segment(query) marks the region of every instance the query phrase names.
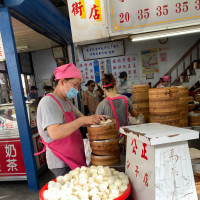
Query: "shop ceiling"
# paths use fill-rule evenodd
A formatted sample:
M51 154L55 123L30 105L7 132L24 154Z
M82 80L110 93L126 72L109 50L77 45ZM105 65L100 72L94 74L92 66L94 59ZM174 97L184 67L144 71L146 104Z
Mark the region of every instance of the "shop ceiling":
M68 8L65 0L35 0L35 2L30 0L20 0L22 5L18 6L12 6L13 0L9 1L9 0L5 1L4 0L4 5L6 5L11 8L12 17L12 21L14 32L16 44L19 53L20 52L25 52L38 50L45 49L57 46L61 44L62 45L68 42L72 42L71 37L71 31L70 24L65 23L68 21L69 23L69 17ZM53 15L55 11L58 17L61 13L61 18L63 21L63 25L64 25L68 24L66 28L70 29L67 34L65 33L64 28L62 28L60 36L60 38L55 38L55 40L54 41L48 38L46 34L49 31L52 37L57 36L55 29L54 24L47 25L47 30L41 30L45 28L45 26L44 25L40 23L34 22L29 26L29 21L39 19L33 15L31 17L31 12L30 14L30 18L27 20L22 18L23 23L22 21L21 23L21 15L29 17L28 12L23 10L23 3L29 10L33 7L36 2L40 2L40 9L45 8L45 4L49 6L48 10L49 9L52 10ZM41 32L45 34L43 35L35 31L38 27L40 33ZM64 39L61 43L56 41L61 39L62 41L63 37ZM66 36L69 36L67 42L66 41ZM36 27L34 31L32 25ZM53 8L57 7L57 9L56 10ZM47 15L43 17L45 18L46 17L47 19ZM54 20L51 15L50 17ZM59 8L60 12L57 10ZM52 26L53 27L48 27L48 26ZM32 5L30 5L31 3L32 1ZM53 2L54 6L52 4ZM37 15L37 13L34 14ZM45 22L46 18L44 21ZM27 25L24 24L26 23Z
M45 49L51 48L59 45L57 43L38 33L24 24L18 20L12 17L12 21L15 38L17 49L18 52L27 52Z

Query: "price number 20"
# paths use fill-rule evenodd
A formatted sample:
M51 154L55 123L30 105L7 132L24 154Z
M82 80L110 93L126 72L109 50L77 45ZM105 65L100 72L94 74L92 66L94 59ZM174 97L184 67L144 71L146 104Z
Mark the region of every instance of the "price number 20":
M120 15L120 23L129 22L130 18L129 12L125 12L127 13L120 13L119 17Z

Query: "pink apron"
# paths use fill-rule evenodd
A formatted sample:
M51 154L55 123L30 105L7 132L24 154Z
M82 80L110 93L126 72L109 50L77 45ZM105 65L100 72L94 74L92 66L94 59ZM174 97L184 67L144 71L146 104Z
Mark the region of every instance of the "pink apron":
M128 117L129 119L128 114L128 104L126 96L122 95L123 96L120 96L112 98L106 97L106 99L108 99L111 106L111 108L113 112L114 117L116 121L118 129L120 128L120 126L116 111L113 103L113 100L119 99L123 99L125 103L126 109L127 124L122 125L124 126L128 125Z
M44 151L35 154L33 155L38 155L46 151L46 146L50 148L54 155L58 157L59 159L68 164L68 165L72 170L78 167L85 166L87 166L85 156L83 139L79 129L78 129L70 135L65 137L65 138L57 140L55 140L49 143L46 143L41 137L41 141L45 146L43 150ZM75 120L76 118L72 108L71 104L67 101L70 106L71 110L71 112L65 112L62 106L58 100L53 96L53 95L50 94L46 95L51 97L55 100L62 110L64 114L65 118L65 123L69 123Z

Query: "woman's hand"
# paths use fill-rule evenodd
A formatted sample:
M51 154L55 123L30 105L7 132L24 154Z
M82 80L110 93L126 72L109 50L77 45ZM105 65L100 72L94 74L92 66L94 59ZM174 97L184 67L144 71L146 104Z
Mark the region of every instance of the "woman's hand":
M97 87L100 87L96 81L95 83Z
M81 124L80 126L96 125L99 125L100 123L100 121L105 121L105 119L109 118L108 116L104 115L92 115L90 116L86 116L79 118L80 124Z

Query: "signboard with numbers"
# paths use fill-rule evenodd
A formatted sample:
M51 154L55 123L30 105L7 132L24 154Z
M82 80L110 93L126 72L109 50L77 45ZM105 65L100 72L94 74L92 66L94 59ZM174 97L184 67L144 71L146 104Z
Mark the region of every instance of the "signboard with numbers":
M137 55L128 55L130 56L125 56L115 57L106 59L101 59L99 60L100 66L100 74L102 77L103 73L112 73L116 79L120 76L119 75L122 71L126 71L128 75L128 79L132 80L137 79L139 79L140 75L140 73L138 63ZM79 62L79 66L82 73L84 74L86 82L89 80L95 80L95 73L93 60L89 61L85 61Z
M3 44L1 36L1 33L0 35L0 62L5 60L5 56L4 51Z
M14 139L0 139L0 161L1 159L0 166L0 180L2 177L13 176L26 176L26 173L24 163L21 146L20 139L18 138Z
M142 200L146 199L151 200L169 200L175 199L190 200L197 200L197 196L194 179L188 145L187 140L195 139L199 138L199 133L196 131L154 123L150 123L148 124L144 124L124 127L120 128L120 132L127 135L127 142L126 163L125 170L130 180L132 188L132 195L133 199Z
M90 41L96 41L99 39L109 38L107 27L106 7L105 2L104 0L71 0L66 2L68 2L68 7L69 13L72 32L73 42L79 44L85 43L86 44Z
M108 9L110 26L109 28L111 36L130 33L131 34L142 33L152 31L162 30L167 29L176 28L179 26L188 26L192 25L199 24L200 16L200 0L169 0L165 1L157 0L152 1L146 0L140 1L142 0L108 0Z

